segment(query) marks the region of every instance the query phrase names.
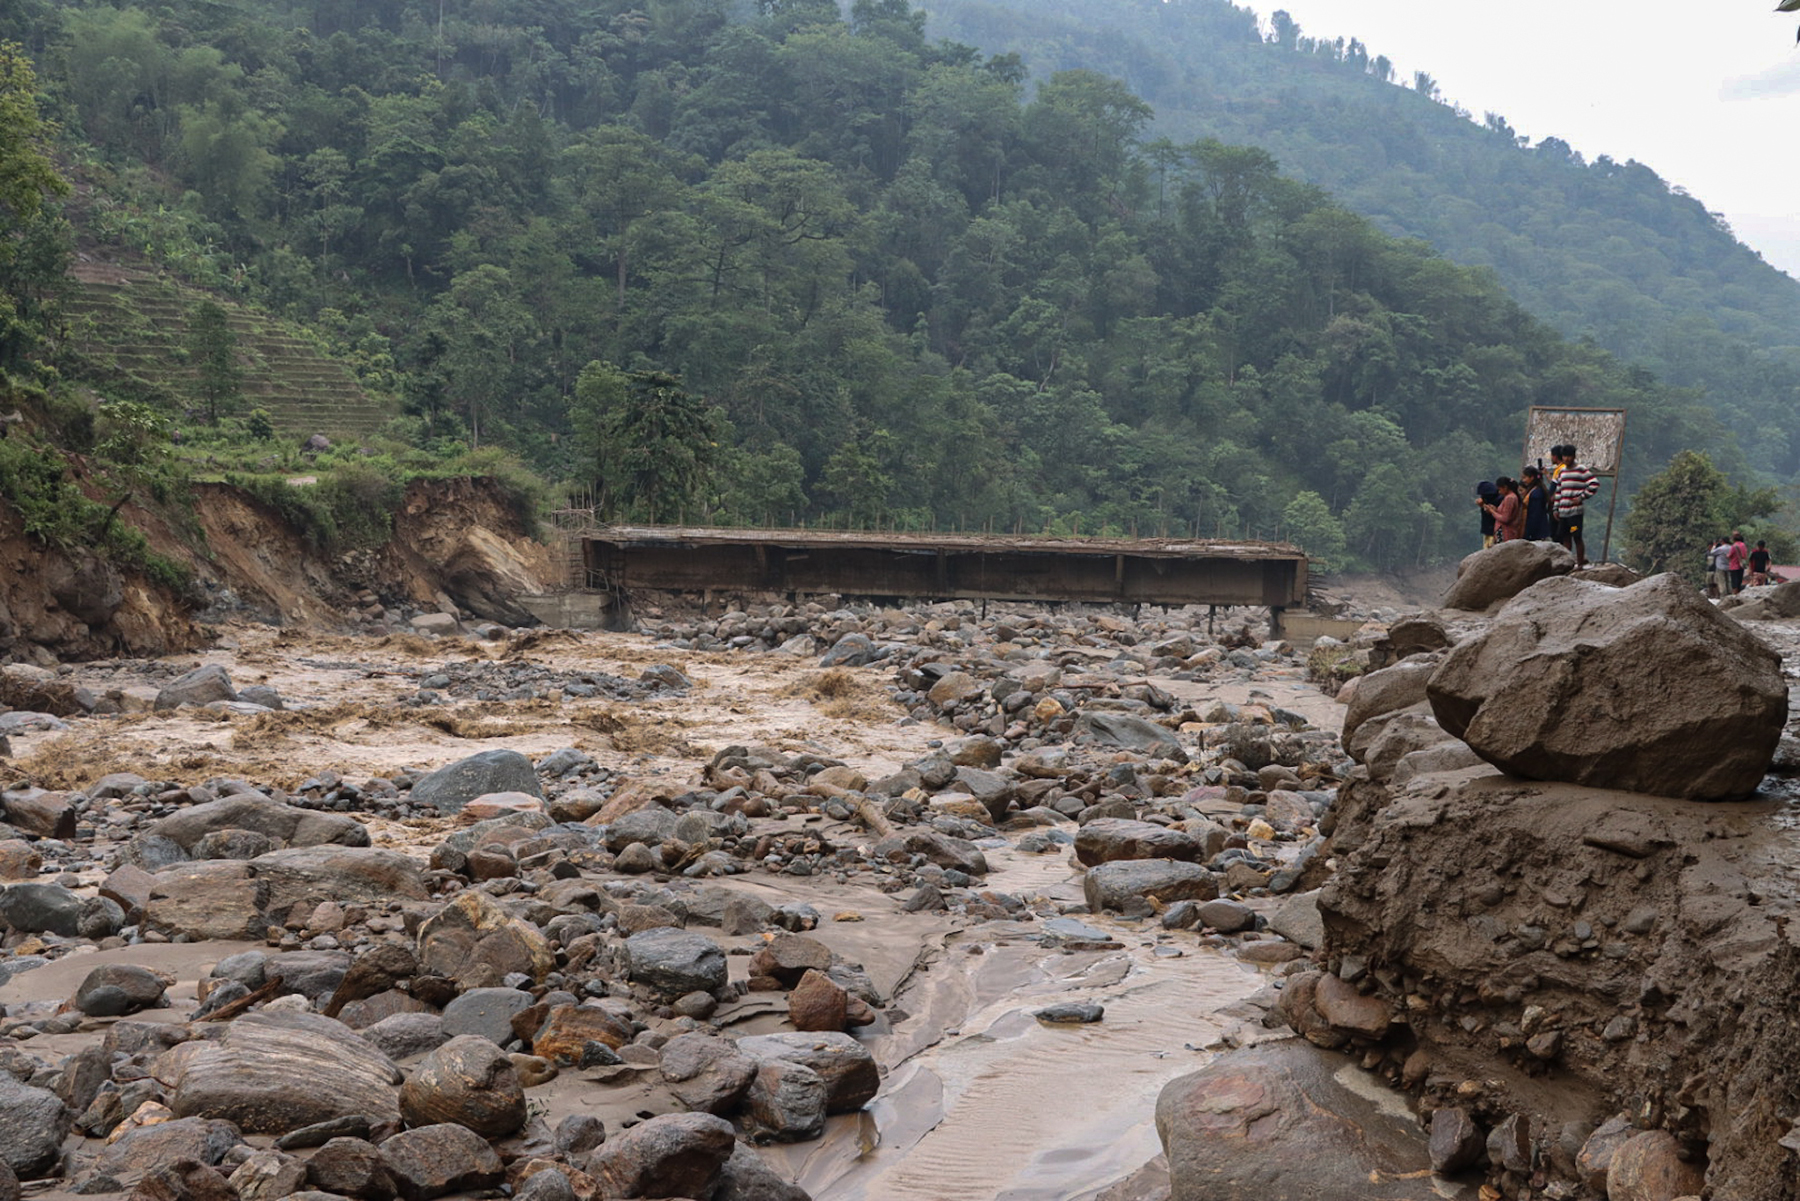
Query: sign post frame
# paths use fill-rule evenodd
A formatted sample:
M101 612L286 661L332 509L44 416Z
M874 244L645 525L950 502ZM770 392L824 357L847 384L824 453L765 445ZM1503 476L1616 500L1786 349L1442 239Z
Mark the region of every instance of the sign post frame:
M1621 408L1590 408L1535 405L1528 407L1523 462L1532 463L1534 441L1543 442L1543 437L1534 438L1542 425L1564 415L1574 417L1577 421L1616 418L1616 428L1604 442L1610 452L1602 467L1593 467L1594 475L1611 478L1612 484L1606 528L1600 562L1609 562L1611 540L1622 471L1622 463L1628 410ZM1557 439L1561 441L1574 440L1579 448L1582 444L1579 437ZM1594 444L1590 438L1587 444L1592 451Z

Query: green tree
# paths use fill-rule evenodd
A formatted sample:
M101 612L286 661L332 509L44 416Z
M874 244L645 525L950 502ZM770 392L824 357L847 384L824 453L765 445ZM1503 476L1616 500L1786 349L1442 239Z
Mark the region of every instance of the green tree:
M214 301L206 300L196 305L189 317L187 347L196 372L193 385L194 396L202 406L207 422L216 424L221 417L234 411L242 395L243 372L237 358L238 342L225 310Z
M706 508L714 471L723 458L724 425L716 407L684 390L678 377L658 370L624 371L610 363L594 361L583 370L576 383L571 415L578 438L598 477L602 510L610 516L640 516L652 522L678 520L690 511Z
M1625 524L1625 555L1634 567L1647 573L1675 572L1697 584L1703 583L1706 569L1705 554L1716 538L1729 533L1735 515L1731 510L1740 499L1726 477L1705 453L1684 449L1662 471L1644 481L1636 493Z
M29 61L16 43L0 43L0 368L16 367L28 349L38 342L48 296L65 272L69 252L66 229L49 201L68 193L69 187L54 168L44 147L51 130L40 116L37 81Z
M1290 539L1299 545L1323 570L1337 570L1347 565L1347 540L1342 521L1334 515L1322 497L1311 491L1302 491L1283 509L1282 520Z

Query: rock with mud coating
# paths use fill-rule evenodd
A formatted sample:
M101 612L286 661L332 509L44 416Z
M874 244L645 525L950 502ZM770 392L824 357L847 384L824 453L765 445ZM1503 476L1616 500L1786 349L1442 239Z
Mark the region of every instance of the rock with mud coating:
M848 1021L849 997L845 990L820 971L808 970L790 994L788 1002L788 1018L796 1030L813 1032L828 1031L842 1032Z
M1438 664L1433 661L1407 661L1366 674L1358 679L1356 689L1346 709L1341 736L1342 744L1349 747L1358 729L1370 719L1411 707L1427 700L1427 684Z
M240 1201L278 1201L303 1188L307 1178L307 1165L299 1159L273 1149L262 1149L253 1153L234 1169L228 1178Z
M1110 910L1125 912L1147 911L1152 897L1165 904L1181 900L1210 901L1220 894L1214 873L1197 864L1160 858L1139 860L1121 860L1101 864L1088 870L1083 881L1084 894L1091 911Z
M803 1189L779 1176L760 1155L740 1143L725 1164L720 1177L716 1201L812 1201L811 1195Z
M413 1127L453 1121L491 1139L515 1133L526 1121L525 1092L511 1059L492 1041L478 1035L461 1035L430 1052L414 1070L401 1089L399 1101L402 1117Z
M750 1086L758 1069L758 1061L741 1051L728 1040L708 1034L688 1033L675 1036L663 1048L658 1067L665 1084L677 1099L691 1110L723 1115L736 1106Z
M824 1078L828 1089L827 1112L833 1114L853 1112L862 1108L879 1090L879 1075L873 1056L866 1046L848 1034L819 1032L749 1036L738 1040L738 1050L760 1061L779 1059L803 1063Z
M363 1115L375 1122L399 1120L397 1068L377 1048L336 1020L308 1013L255 1013L236 1019L222 1038L193 1055L175 1090L171 1106L176 1115L225 1118L251 1133L282 1133L335 1118Z
M501 1182L505 1170L498 1155L481 1136L466 1127L451 1123L426 1126L401 1132L380 1144L380 1158L403 1201L427 1201L442 1194L492 1188Z
M431 804L444 814L455 814L477 797L492 793L521 792L542 799L544 795L531 760L518 752L506 749L496 749L482 752L438 769L414 783L410 798L414 804Z
M1433 1171L1442 1174L1454 1173L1473 1166L1480 1161L1485 1149L1485 1139L1480 1128L1464 1109L1452 1107L1436 1109L1431 1116L1428 1150Z
M1075 845L1077 859L1085 866L1092 867L1106 862L1130 860L1161 859L1195 862L1207 857L1205 844L1198 838L1187 832L1152 823L1118 818L1099 818L1082 826L1076 834Z
M520 971L538 981L555 967L555 958L547 939L537 927L509 915L491 896L472 889L464 892L419 926L418 957L423 968L456 979L472 978L484 969L503 975Z
M0 802L6 823L25 834L45 838L73 840L77 832L77 814L74 800L69 793L33 790L8 792Z
M366 847L371 845L367 827L346 815L313 811L277 802L261 794L241 793L186 808L150 824L146 833L167 838L190 852L209 833L231 829L255 831L288 848L332 844L351 847Z
M394 1194L394 1184L377 1147L362 1137L340 1136L327 1140L306 1163L308 1180L315 1189L346 1196L385 1200Z
M51 1171L59 1161L62 1142L71 1129L75 1116L53 1092L20 1083L5 1073L0 1073L0 1144L0 1158L19 1178L30 1179Z
M805 935L779 934L758 949L751 957L748 970L751 977L767 977L783 987L792 988L809 971L827 971L832 963L832 951L817 939Z
M1452 649L1430 680L1427 694L1438 723L1488 762L1514 776L1700 800L1742 797L1756 790L1769 767L1787 718L1787 691L1778 654L1672 574L1663 574L1621 590L1570 577L1538 583L1507 604L1484 632ZM1517 703L1527 691L1543 703Z
M223 1174L213 1167L193 1160L185 1159L152 1168L131 1192L127 1201L239 1201L238 1194Z
M1156 1103L1155 1124L1168 1161L1172 1201L1299 1201L1303 1198L1379 1198L1383 1201L1440 1201L1432 1183L1426 1141L1400 1096L1386 1106L1336 1079L1349 1062L1295 1039L1222 1055L1206 1068L1165 1085Z
M600 1197L681 1197L707 1201L716 1193L723 1168L737 1144L731 1123L709 1114L673 1114L654 1117L614 1136L588 1156L585 1169L598 1181Z
M630 977L633 982L645 984L672 997L696 991L711 993L724 986L729 978L724 950L711 939L697 933L675 928L656 928L632 936L624 942L630 965Z
M153 875L143 915L147 927L171 935L186 935L194 940L236 939L260 936L266 925L263 916L268 887L253 876L247 862L231 860L179 863Z
M1518 540L1498 544L1465 557L1459 564L1457 578L1443 600L1443 608L1470 611L1484 611L1515 596L1540 581L1570 574L1575 568L1575 558L1570 552L1551 542Z

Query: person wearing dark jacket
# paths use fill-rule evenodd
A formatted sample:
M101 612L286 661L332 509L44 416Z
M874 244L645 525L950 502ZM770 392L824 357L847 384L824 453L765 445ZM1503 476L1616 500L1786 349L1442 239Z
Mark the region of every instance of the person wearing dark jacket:
M1475 487L1477 503L1481 513L1480 528L1483 550L1492 547L1498 538L1494 517L1488 506L1499 502L1498 490L1493 481L1482 480Z
M1523 468L1519 484L1519 492L1524 512L1523 537L1527 540L1548 540L1552 537L1551 508L1547 491L1543 485L1540 470L1534 465Z

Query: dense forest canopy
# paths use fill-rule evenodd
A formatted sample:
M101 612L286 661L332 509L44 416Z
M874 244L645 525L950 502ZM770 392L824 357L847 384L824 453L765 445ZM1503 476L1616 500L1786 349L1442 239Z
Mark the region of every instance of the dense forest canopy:
M1590 163L1556 136L1529 145L1498 112L1474 116L1446 102L1428 71L1398 79L1392 62L1356 39L1314 39L1282 11L1263 29L1252 12L1224 0L941 0L932 4L932 30L999 52L1020 52L1036 72L1087 68L1122 78L1158 110L1154 132L1181 141L1208 137L1263 146L1300 179L1320 186L1387 232L1424 239L1455 261L1492 267L1512 295L1567 336L1588 339L1677 386L1700 389L1757 469L1788 480L1800 471L1800 285L1736 240L1724 220L1642 163L1599 157Z
M1028 76L1040 63L926 37L925 17L902 0L765 0L752 9L715 0L460 0L372 5L342 0L169 0L153 5L27 1L0 31L27 44L82 194L69 209L96 254L137 253L318 328L374 388L400 395L409 415L390 432L422 445L497 441L559 478L598 482L616 511L647 517L1293 536L1337 565L1402 566L1464 553L1472 542L1472 481L1515 467L1525 408L1533 404L1631 408L1627 469L1642 475L1688 446L1741 469L1737 444L1696 390L1669 386L1588 341L1568 342L1508 297L1494 269L1458 265L1347 210L1319 187L1287 177L1269 151L1207 138L1145 140L1157 114L1124 81L1081 68ZM35 353L55 364L59 345L51 327Z

